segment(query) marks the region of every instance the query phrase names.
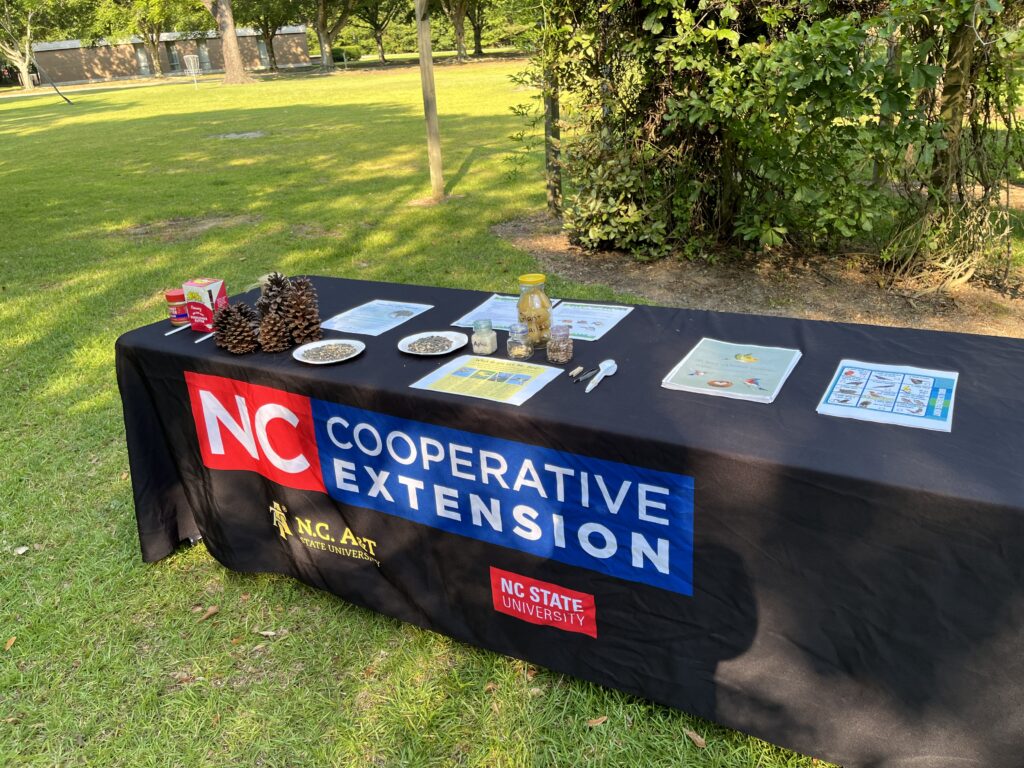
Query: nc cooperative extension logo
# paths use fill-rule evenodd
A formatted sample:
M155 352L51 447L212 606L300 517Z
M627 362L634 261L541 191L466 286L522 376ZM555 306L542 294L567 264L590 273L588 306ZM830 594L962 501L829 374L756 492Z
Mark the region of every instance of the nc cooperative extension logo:
M222 377L185 372L203 462L209 469L251 471L285 487L321 492L344 504L371 509L455 534L681 594L692 595L693 525L693 478L385 415Z

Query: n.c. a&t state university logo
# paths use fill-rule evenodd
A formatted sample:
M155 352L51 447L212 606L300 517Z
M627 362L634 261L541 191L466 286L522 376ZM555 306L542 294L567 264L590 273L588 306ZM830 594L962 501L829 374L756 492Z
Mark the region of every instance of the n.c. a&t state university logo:
M355 535L347 525L340 533L328 523L310 518L295 517L293 521L297 534L292 529L292 524L288 521L288 508L276 501L269 506L274 526L282 539L286 540L297 535L300 543L310 549L324 551L341 556L370 561L379 565L376 555L378 541Z

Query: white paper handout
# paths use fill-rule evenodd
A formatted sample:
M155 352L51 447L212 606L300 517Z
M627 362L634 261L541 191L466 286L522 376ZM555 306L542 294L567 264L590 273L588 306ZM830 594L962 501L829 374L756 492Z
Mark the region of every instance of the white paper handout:
M552 313L552 325L570 325L570 336L575 340L592 341L599 340L633 310L632 306L590 304L565 300L559 303Z
M801 352L795 349L739 344L704 338L672 369L661 384L666 388L765 403L772 403L801 357Z
M383 300L374 300L336 315L321 323L321 327L325 329L364 335L377 336L390 330L434 307L431 305Z
M483 319L490 320L494 330L508 331L511 324L519 322L518 311L519 296L494 294L481 304L451 324L456 327L472 328L475 320ZM556 306L559 300L551 299L552 306Z
M816 410L820 414L948 432L951 428L958 373L912 367L869 363L844 359L840 363L832 380Z
M551 381L562 373L561 369L526 362L468 355L463 355L437 369L410 386L414 388L479 398L519 406Z

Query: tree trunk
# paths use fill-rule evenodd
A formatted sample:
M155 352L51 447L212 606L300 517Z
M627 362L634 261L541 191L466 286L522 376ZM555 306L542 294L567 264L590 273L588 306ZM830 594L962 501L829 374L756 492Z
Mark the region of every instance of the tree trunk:
M464 62L467 56L465 41L465 14L456 10L452 15L452 19L455 35L457 54L458 62Z
M930 197L948 199L960 166L960 141L971 82L971 73L977 39L973 23L974 13L965 17L953 33L950 39L943 82L939 117L943 125L943 135L947 146L936 152L932 171Z
M444 200L444 184L435 85L433 72L432 48L429 17L429 0L415 0L415 11L417 27L417 38L424 111L427 132L428 160L432 191L432 197L436 203Z
M383 44L383 31L374 31L374 38L376 42L379 62L382 66L386 64L385 52Z
M546 186L548 211L553 215L560 215L562 210L562 186L560 160L560 99L558 75L554 67L549 65L544 72L544 117Z
M267 52L269 64L269 70L273 72L278 72L278 65L276 61L276 57L273 45L276 30L271 29L269 32L265 29L261 32Z
M473 56L478 57L483 56L482 41L483 23L479 24L473 23L472 26L473 30L474 48Z
M143 33L144 46L150 61L151 76L159 78L164 76L161 60L159 54L159 30L155 34L149 33Z
M23 58L19 58L16 62L20 75L22 86L25 90L33 90L36 86L32 79L31 70L31 56L26 56Z
M244 84L252 81L245 71L238 43L232 9L231 0L203 0L203 4L215 19L221 37L225 68L224 84Z
M321 62L320 67L321 71L328 72L333 71L335 67L331 49L333 41L328 30L327 16L325 0L319 0L317 7L317 13L314 22L314 26L321 51Z

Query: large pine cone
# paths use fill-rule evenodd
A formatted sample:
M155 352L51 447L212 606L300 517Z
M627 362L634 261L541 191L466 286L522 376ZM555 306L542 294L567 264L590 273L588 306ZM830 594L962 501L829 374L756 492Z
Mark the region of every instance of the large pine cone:
M272 353L284 351L292 347L292 338L287 321L281 314L274 312L263 315L259 325L259 342L264 352Z
M295 278L291 280L292 290L285 295L283 306L283 314L287 321L292 338L298 344L319 340L322 336L320 325L321 320L319 312L317 294L312 282L307 278Z
M282 312L285 297L292 289L292 283L281 272L272 272L262 281L261 296L256 302L256 308L261 318L269 314L278 314Z
M215 343L220 347L234 354L246 354L255 351L259 346L257 334L257 319L255 311L246 304L235 304L223 307L215 312L214 319Z

